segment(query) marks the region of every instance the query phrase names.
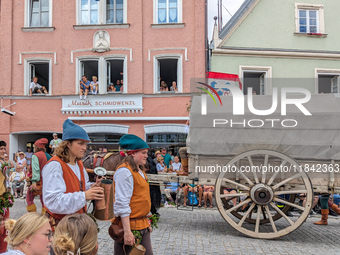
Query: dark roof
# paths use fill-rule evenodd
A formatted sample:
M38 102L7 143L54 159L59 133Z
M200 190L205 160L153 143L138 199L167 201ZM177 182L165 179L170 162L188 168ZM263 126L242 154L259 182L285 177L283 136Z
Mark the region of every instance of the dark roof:
M234 15L231 18L228 22L222 29L219 34L219 38L220 38L223 40L226 35L230 32L237 23L244 15L254 3L257 0L245 0L244 2Z

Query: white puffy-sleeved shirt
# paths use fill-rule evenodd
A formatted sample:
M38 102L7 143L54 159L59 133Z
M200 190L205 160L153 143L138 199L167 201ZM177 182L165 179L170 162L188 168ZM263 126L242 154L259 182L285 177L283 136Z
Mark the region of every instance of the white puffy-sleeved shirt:
M128 168L122 167L117 170L114 175L115 187L115 195L114 210L114 214L117 218L118 216L122 217L125 217L130 215L131 213L131 209L129 205L130 203L133 192L134 184L134 180L132 174ZM139 173L145 180L146 178L142 171L139 171Z
M63 176L63 171L61 166L59 162L55 161L52 161L45 165L42 171L43 185L43 200L46 207L48 208L50 212L58 214L71 214L76 212L83 208L86 204L85 192L83 191L65 194L66 190L66 185ZM75 174L78 178L80 182L81 179L80 170L78 164L74 165L67 164ZM93 183L89 182L89 177L84 167L82 170L84 172L85 184L85 188L86 190L90 189Z

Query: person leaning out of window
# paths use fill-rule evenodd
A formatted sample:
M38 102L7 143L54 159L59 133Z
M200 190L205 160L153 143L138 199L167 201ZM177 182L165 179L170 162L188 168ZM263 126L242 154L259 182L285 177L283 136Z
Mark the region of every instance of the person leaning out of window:
M86 75L84 75L83 74L82 79L80 82L80 91L79 89L80 100L84 99L85 101L86 99L86 98L90 89L90 84L92 84L88 80Z
M172 84L171 88L170 86L170 91L177 92L178 92L178 89L176 81L173 81Z
M161 81L160 87L160 91L169 91L168 86L165 81Z
M98 82L98 78L96 76L92 76L92 80L90 84L90 90L93 95L96 95L98 92L98 86L99 86Z
M114 87L113 83L110 83L110 86L108 88L108 92L115 92L116 90L115 85Z
M37 77L33 77L32 81L30 85L29 97L30 95L31 97L33 93L35 93L43 94L41 93L48 94L48 92L45 87L46 86L42 86L38 83L38 79Z
M117 91L118 93L118 91L122 91L121 90L122 85L120 80L119 79L116 81L116 85L114 87L116 92Z

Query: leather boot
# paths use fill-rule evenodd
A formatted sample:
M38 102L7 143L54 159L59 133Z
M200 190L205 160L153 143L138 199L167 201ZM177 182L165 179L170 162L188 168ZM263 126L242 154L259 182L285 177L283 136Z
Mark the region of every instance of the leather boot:
M47 210L43 207L42 206L41 215L45 215L46 211Z
M27 211L30 212L37 212L36 207L36 205L34 204L30 205L27 206Z
M328 225L328 220L327 222L329 211L329 209L321 209L321 212L322 216L320 221L316 222L314 222L314 224L319 225Z
M182 167L180 171L178 173L179 176L188 176L188 158L182 158L181 161Z
M340 208L335 204L330 201L328 201L328 205L330 209L331 209L336 213L339 215L340 215Z

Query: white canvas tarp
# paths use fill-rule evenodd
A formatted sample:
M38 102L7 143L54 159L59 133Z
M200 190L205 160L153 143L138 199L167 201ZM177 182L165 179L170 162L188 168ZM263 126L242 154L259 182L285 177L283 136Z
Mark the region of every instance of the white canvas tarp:
M187 141L188 151L191 155L200 155L225 156L236 155L245 151L255 149L272 149L286 154L294 158L309 159L340 160L340 99L334 94L324 94L320 95L312 95L311 100L303 105L313 116L305 116L295 105L287 105L287 116L281 116L281 102L279 99L277 109L273 114L266 116L261 116L255 115L249 111L247 104L247 97L245 97L245 115L233 115L233 99L231 96L221 97L223 106L214 104L213 100L208 95L207 100L207 115L201 115L201 96L194 96L192 101L190 115L190 129ZM253 96L254 108L265 110L270 108L272 104L272 96ZM281 122L288 119L297 121L297 127L285 127L281 125ZM214 119L219 119L229 122L226 124L220 124L213 127ZM285 121L284 124L290 126L296 122L290 121ZM250 126L261 126L259 119L263 121L264 126L255 128ZM290 98L299 98L296 96L290 96Z

